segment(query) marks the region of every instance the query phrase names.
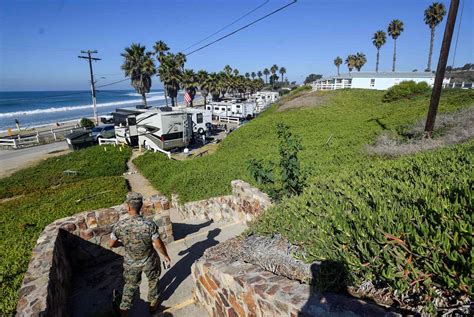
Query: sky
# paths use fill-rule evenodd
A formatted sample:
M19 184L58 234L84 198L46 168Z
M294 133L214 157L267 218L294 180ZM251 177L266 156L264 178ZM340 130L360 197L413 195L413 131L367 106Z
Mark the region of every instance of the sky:
M270 12L292 0L149 0L120 1L116 0L48 0L26 1L0 0L0 91L51 90L89 90L89 72L87 61L77 58L81 50L96 49L101 60L93 64L98 86L124 79L121 69L123 49L133 43L141 43L150 49L157 40L164 40L174 52L178 52L211 34L260 5L265 4L253 13L201 45L206 43ZM270 17L228 38L187 57L186 67L196 70L219 71L228 64L244 73L261 70L274 64L286 67L288 80L301 83L309 73L332 75L337 71L332 62L337 55L344 59L349 53L364 52L368 62L361 71L374 71L376 51L370 39L376 30L386 30L391 19L401 19L406 28L397 41L397 71L422 70L426 68L430 34L429 28L423 23L423 11L433 0L299 0L294 4ZM455 61L455 67L474 62L473 42L474 36L474 0L461 0L448 66L452 64L454 47L462 6L464 6ZM389 38L381 50L380 70L391 70L393 40ZM436 68L446 20L446 16L436 31L432 70ZM106 89L130 89L130 82L109 85ZM153 78L153 88L160 88L158 78ZM448 9L450 1L442 0ZM346 65L341 65L341 71L347 71Z

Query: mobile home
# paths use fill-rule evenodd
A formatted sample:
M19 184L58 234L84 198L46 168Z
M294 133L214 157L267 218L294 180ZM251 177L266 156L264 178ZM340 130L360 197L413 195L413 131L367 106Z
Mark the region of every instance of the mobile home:
M138 146L137 116L143 113L146 110L122 109L119 108L112 114L114 123L115 134L116 138L119 143L123 143L133 147Z

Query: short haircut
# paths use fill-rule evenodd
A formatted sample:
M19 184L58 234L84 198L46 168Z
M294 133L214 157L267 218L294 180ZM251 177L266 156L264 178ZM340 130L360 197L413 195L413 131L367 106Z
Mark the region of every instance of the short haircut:
M137 212L141 212L140 211L143 205L143 196L139 193L133 192L129 192L126 197L125 203L126 203L133 209Z

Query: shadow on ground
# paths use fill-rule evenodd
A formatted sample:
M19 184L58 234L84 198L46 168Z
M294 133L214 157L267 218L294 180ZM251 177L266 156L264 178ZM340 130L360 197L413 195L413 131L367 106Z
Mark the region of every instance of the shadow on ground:
M178 240L182 239L191 234L197 232L201 229L206 227L212 224L214 220L210 220L200 224L196 224L176 223L172 223L172 227L174 239Z
M177 288L191 273L191 267L194 262L202 256L205 250L220 243L215 239L221 232L221 230L217 228L208 232L206 240L200 241L187 248L186 250L180 251L178 255L183 256L180 260L173 265L163 276L160 281L160 291L162 300L168 300L170 297Z

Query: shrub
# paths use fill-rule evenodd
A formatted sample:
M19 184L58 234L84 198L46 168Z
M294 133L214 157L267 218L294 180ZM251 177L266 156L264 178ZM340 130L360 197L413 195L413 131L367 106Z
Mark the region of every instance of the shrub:
M472 204L474 149L474 140L469 143L394 161L383 161L370 167L344 173L339 177L324 178L310 185L299 198L289 200L267 211L253 227L253 232L264 234L283 233L295 244L303 246L307 255L306 261L327 260L343 263L349 270L350 279L355 287L368 283L380 289L389 286L393 297L406 304L411 301L412 308L418 305L424 306L423 310L432 313L438 308L450 304L448 299L459 299L462 295L473 296L473 286L471 274L472 256Z
M82 118L80 121L80 123L81 127L88 128L93 128L95 125L93 121L87 118Z
M291 133L289 127L281 123L277 123L276 130L279 142L278 148L279 156L279 161L277 165L273 162L268 162L269 167L266 167L262 159L250 159L248 168L250 173L259 185L263 185L268 194L274 199L278 200L284 196L289 197L295 195L299 195L303 190L306 179L306 175L302 172L298 156L299 152L303 149L301 143L301 139ZM278 177L275 177L274 172L279 172Z
M417 83L413 81L403 81L399 84L393 86L387 90L383 97L383 102L389 102L405 98L410 98L416 95L423 94L431 90L426 82L421 82Z

